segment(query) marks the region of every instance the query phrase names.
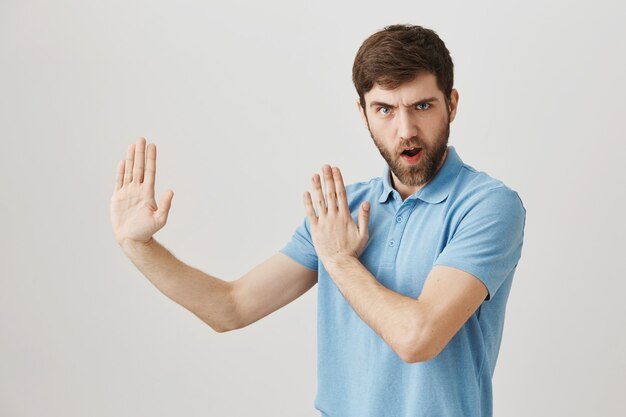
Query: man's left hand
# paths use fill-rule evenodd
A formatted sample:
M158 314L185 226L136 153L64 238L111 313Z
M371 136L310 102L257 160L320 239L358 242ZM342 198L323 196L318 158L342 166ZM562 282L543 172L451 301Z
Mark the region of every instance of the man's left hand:
M312 239L318 256L327 269L330 264L339 262L347 257L358 258L366 246L368 239L368 224L370 204L366 201L360 205L358 216L358 227L353 220L348 204L346 192L341 173L338 167L332 168L328 165L323 165L322 170L324 178L325 194L322 190L321 179L318 173L312 176L313 196L317 210L316 214L310 192L304 192L304 201L305 211L310 223Z

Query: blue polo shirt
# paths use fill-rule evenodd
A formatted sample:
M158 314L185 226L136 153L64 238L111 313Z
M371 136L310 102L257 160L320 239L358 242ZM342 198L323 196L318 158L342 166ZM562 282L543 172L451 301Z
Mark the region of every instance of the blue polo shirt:
M369 241L359 260L386 288L417 299L433 265L446 265L466 271L481 280L488 288L488 297L437 357L427 362L406 363L358 316L337 288L317 256L311 239L308 218L304 220L281 251L306 267L318 271L318 326L317 330L318 386L315 407L326 417L453 417L492 416L492 378L501 341L506 305L516 267L521 255L526 211L517 193L499 181L467 165L461 160L454 147L450 146L444 164L429 183L404 201L391 185L389 167L385 164L383 176L346 186L349 206L356 223L360 204L365 200L370 201Z

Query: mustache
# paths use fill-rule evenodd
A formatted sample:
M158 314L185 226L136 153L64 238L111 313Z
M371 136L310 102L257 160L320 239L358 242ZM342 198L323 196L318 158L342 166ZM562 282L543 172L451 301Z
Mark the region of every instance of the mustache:
M398 148L400 152L407 148L414 147L425 148L425 147L421 140L417 140L413 139L410 141L404 142L400 144L399 148Z

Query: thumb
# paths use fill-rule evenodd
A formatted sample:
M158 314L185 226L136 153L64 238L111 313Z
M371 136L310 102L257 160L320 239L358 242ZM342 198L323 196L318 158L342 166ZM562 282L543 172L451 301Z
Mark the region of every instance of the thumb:
M171 207L171 203L174 194L173 190L166 190L163 194L161 198L157 212L157 216L162 219L163 223L167 222L167 218Z
M370 204L367 200L360 205L358 217L358 227L361 235L367 235L368 231L368 224L370 212Z

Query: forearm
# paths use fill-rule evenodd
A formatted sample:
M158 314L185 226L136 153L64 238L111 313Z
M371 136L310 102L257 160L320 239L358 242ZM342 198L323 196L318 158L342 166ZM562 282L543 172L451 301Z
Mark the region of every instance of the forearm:
M237 311L234 302L231 283L209 275L180 261L170 252L158 242L152 238L147 243L143 244L134 243L121 245L124 252L138 269L165 295L190 311L218 332L234 329L238 327Z
M427 359L424 344L427 332L425 311L417 300L386 288L372 275L358 259L349 257L336 262L330 263L326 267L335 284L361 319L370 327L404 360L408 362L413 362Z

